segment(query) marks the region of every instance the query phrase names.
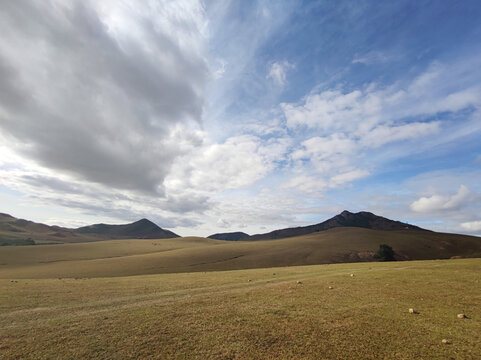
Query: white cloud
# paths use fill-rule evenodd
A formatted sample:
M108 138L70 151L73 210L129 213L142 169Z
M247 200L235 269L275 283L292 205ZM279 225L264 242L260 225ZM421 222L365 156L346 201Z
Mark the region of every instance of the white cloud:
M299 172L312 172L319 177L323 177L323 182L330 188L338 187L343 184L347 184L370 174L370 170L366 168L360 169L358 163L365 157L364 152L392 142L413 139L434 134L439 131L440 122L432 122L430 123L410 123L396 126L382 125L377 126L369 131L363 132L362 130L352 131L347 130L343 131L334 130L329 136L322 137L316 136L303 141L291 154L291 159L296 165ZM305 184L300 187L306 189L311 187ZM306 179L313 176L305 174ZM290 180L288 184L292 185L294 180ZM307 181L308 184L316 182Z
M186 188L204 192L212 192L238 188L247 186L266 176L275 166L276 162L283 160L291 140L286 138L272 139L268 141L264 141L253 135L242 135L229 138L223 143L206 143L195 151L179 159L173 164L171 172L164 183L169 192L181 191Z
M286 78L288 70L293 69L294 67L295 66L287 61L282 61L280 62L274 62L270 65L268 73L266 77L267 79L271 79L275 84L281 87L285 86L286 84Z
M342 171L350 166L350 163L353 158L358 147L355 141L347 137L341 133L335 133L328 137L314 137L306 140L301 143L301 147L294 151L291 155L292 161L300 160L313 166L316 172L324 176L328 176L334 172Z
M419 122L396 126L381 125L374 128L362 137L361 141L364 146L375 148L391 142L417 138L435 134L439 132L441 124L439 121L435 121L428 123L421 123Z
M420 212L433 212L451 210L455 210L460 208L470 201L472 195L469 189L465 186L461 185L457 193L452 195L441 195L435 194L431 196L427 197L422 197L412 203L410 207L413 211Z
M371 131L377 126L400 126L396 123L410 117L432 115L443 112L455 112L470 106L481 107L481 86L477 85L459 89L456 83L461 80L465 81L468 75L459 71L458 67L443 65L435 63L423 73L414 79L408 84L398 82L386 87L380 87L376 84L370 84L363 88L344 93L339 90L327 90L308 94L299 104L286 103L280 104L286 119L287 126L292 129L302 127L327 131L358 131L361 136ZM448 81L452 86L446 86Z
M481 231L481 221L470 221L472 222L467 222L461 223L461 227L466 230L474 232Z
M286 118L286 123L288 128L295 128L301 126L305 126L309 128L320 128L324 130L337 129L349 127L352 123L357 122L359 118L365 119L377 115L380 101L377 97L363 94L359 89L345 94L337 90L328 90L317 94L308 95L303 103L299 105L284 103L280 105L283 110Z
M338 187L344 184L353 182L354 181L368 176L369 175L369 171L360 169L354 169L334 176L330 179L330 183L331 187Z
M216 223L218 227L223 228L229 228L231 225L228 221L222 218L219 218Z
M398 58L399 56L392 53L388 53L379 51L373 51L360 55L356 55L352 61L353 64L358 63L369 65L389 62Z
M283 125L280 119L275 118L273 119L260 122L256 119L252 122L243 123L239 128L238 132L251 134L259 136L283 137L287 136L287 130Z
M228 62L223 59L218 59L217 62L218 63L216 68L213 72L214 79L218 80L219 79L223 77L226 71L226 67L227 63Z
M298 192L312 194L310 195L322 196L325 191L329 189L333 189L342 187L362 178L369 176L369 171L361 169L351 169L338 172L337 174L330 177L315 176L303 174L292 178L281 186L281 189L289 189Z
M321 177L316 177L303 174L304 175L295 176L285 183L281 185L281 189L290 189L299 192L307 193L312 195L316 194L321 195L329 186L327 181Z
M303 141L301 149L294 151L292 155L292 159L303 159L307 158L310 159L314 158L319 160L328 159L338 154L345 155L351 154L356 148L356 142L341 133L336 133L326 137L314 137Z
M481 85L473 85L466 68L475 68L480 64L476 63L443 65L435 62L426 71L409 81L399 81L389 86L381 86L375 83L371 83L359 88L344 92L339 89L314 90L297 103L283 103L279 106L285 117L286 126L291 132L310 136L310 138L300 140L298 146L294 148L290 158L297 173L286 184L292 184L300 179L321 178L327 188L340 179L346 179L349 184L349 177L341 175L358 172L364 176L375 171L376 162L391 161L397 157L405 157L414 152L444 143L450 143L472 131L480 131L478 110L481 106ZM472 109L467 122L470 126L454 126L455 122L442 121L445 112L453 114L464 109ZM410 144L421 137L426 140L414 147ZM468 83L470 86L459 87L458 83ZM380 146L388 150L379 151ZM311 188L305 184L302 188Z

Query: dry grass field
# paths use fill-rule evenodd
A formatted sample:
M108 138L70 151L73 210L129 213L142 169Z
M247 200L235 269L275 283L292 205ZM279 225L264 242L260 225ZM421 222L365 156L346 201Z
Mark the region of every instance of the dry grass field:
M421 231L383 231L358 228L336 228L329 230L297 237L275 240L229 242L197 237L151 240L136 239L132 240L114 240L86 243L31 246L8 246L0 248L0 278L12 278L104 277L186 272L228 270L350 262L369 261L382 242L391 245L401 258L418 260L448 258L455 256L467 257L481 256L481 238L477 237Z
M227 271L88 278L19 279L14 276L19 270L3 271L0 283L0 359L318 359L481 359L481 259L450 260L322 265ZM459 313L467 314L467 319L456 318ZM408 308L413 308L419 313L410 315Z

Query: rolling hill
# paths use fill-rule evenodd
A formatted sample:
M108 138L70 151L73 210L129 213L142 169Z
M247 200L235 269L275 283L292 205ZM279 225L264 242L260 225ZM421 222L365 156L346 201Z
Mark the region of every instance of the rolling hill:
M429 231L419 227L405 223L388 219L369 212L364 212L353 213L345 210L341 213L325 221L318 224L308 226L282 229L263 234L259 234L253 235L245 239L250 241L257 240L278 239L304 235L316 232L323 231L338 227L357 227L375 230L393 231L396 230L406 230Z
M249 236L249 235L243 232L230 232L228 233L219 233L208 236L208 238L220 240L233 241L238 241L243 240Z
M179 235L167 230L161 228L149 220L145 218L129 224L118 225L96 224L79 228L74 230L74 233L79 234L91 234L103 236L107 236L114 239L121 238L144 238L151 239L172 238L179 237Z
M472 236L440 233L418 230L399 230L389 231L350 227L339 227L302 236L274 240L242 241L234 242L195 237L154 240L115 240L75 244L66 244L43 246L8 246L0 249L0 278L101 277L225 270L231 270L273 267L373 261L373 256L380 244L384 243L393 247L399 260L448 259L454 257L481 257L481 238Z
M140 275L147 274L263 268L286 266L374 261L373 256L381 244L388 244L395 250L397 260L414 260L447 259L454 257L481 257L481 237L433 232L400 222L387 219L367 212L355 213L344 212L320 224L304 227L279 230L267 234L251 236L237 241L224 241L230 236L238 236L243 233L220 234L223 240L198 237L178 237L173 233L162 229L145 219L127 225L114 225L98 224L76 229L69 229L56 226L49 226L15 218L4 214L0 216L0 237L10 236L14 241L29 238L37 243L51 242L61 243L47 246L5 246L0 249L0 278L96 277Z
M133 223L121 225L96 224L76 229L72 229L56 226L51 226L22 219L19 219L7 214L0 214L0 245L29 245L49 243L68 243L98 241L111 239L142 238L169 238L178 237L178 235L170 231L161 228L147 219L143 219Z

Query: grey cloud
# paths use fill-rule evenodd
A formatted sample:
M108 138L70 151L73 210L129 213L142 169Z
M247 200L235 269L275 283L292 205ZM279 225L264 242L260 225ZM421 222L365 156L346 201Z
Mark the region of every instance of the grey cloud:
M31 173L20 174L8 176L19 190L26 190L35 200L45 203L53 203L58 205L88 210L93 214L97 211L125 219L136 219L143 216L150 218L154 216L159 217L158 212L169 214L176 217L180 214L184 216L190 213L200 214L214 206L207 196L191 193L187 193L180 195L170 195L165 198L159 198L119 192L112 189L103 189L98 186L90 186L84 183L72 181L67 181L47 175ZM176 224L192 221L187 218L181 221L177 220L175 222L169 221ZM137 209L125 211L131 207ZM161 219L170 219L167 215ZM0 175L5 175L5 172Z
M202 120L203 90L209 76L202 50L185 47L182 42L203 42L198 25L187 16L180 15L163 27L156 23L156 15L129 14L129 21L135 20L136 29L120 34L106 20L95 2L65 2L6 2L0 11L2 39L0 46L0 129L17 139L15 149L47 167L64 171L86 180L118 188L154 193L162 193L162 183L174 159L197 144L186 132L175 131L178 125L186 126Z
M170 211L178 213L201 212L210 209L213 205L207 196L195 194L175 196L168 196L166 203L169 210Z
M68 208L73 208L78 209L85 214L96 217L100 214L108 214L110 217L118 219L125 222L131 222L136 221L142 218L147 218L163 228L190 227L194 227L202 223L193 218L174 216L164 216L155 212L147 211L139 211L127 208L123 208L115 207L113 201L107 201L97 204L82 201L74 200L64 197L66 198L55 198L55 204ZM40 197L33 195L29 197L40 203L44 203L49 204L49 199L44 197Z
M84 192L83 188L75 185L72 183L66 182L54 177L35 175L26 175L21 175L21 181L29 185L40 189L44 189L53 190L59 193L79 194L83 194Z

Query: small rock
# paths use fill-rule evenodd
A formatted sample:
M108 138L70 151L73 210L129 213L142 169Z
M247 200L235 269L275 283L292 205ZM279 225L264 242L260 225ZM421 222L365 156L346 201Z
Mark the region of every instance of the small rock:
M450 344L450 342L446 339L442 339L442 343L445 344Z
M275 273L271 274L275 276L277 274Z
M417 314L417 310L416 312L413 308L409 308L409 313L412 314Z
M248 282L252 282L252 280L250 279L248 279Z
M302 284L302 281L297 280L299 281L295 282L298 284Z
M356 276L352 273L349 275L352 277Z
M333 286L329 286L330 291L331 290L334 289Z
M466 318L468 317L464 314L462 313L460 314L459 315L458 313L457 318L462 319Z

